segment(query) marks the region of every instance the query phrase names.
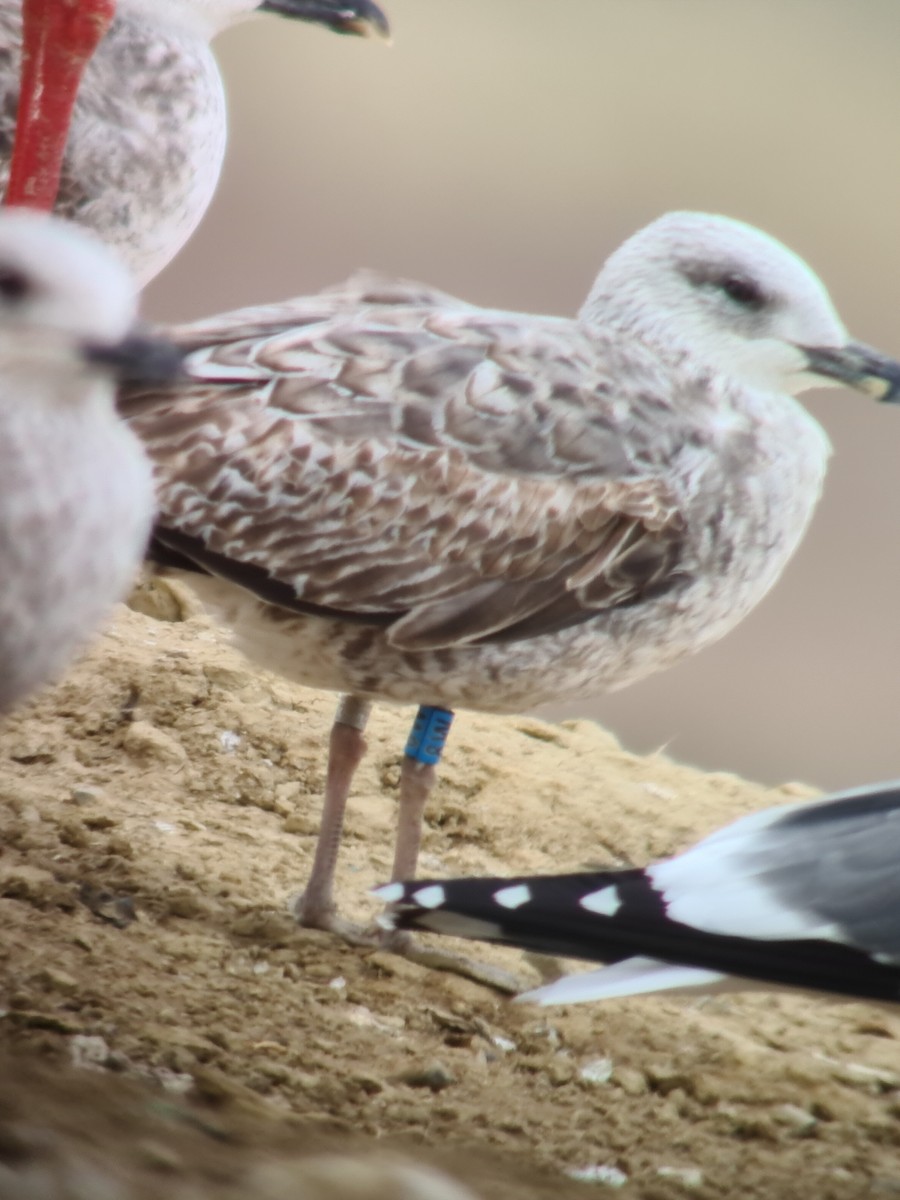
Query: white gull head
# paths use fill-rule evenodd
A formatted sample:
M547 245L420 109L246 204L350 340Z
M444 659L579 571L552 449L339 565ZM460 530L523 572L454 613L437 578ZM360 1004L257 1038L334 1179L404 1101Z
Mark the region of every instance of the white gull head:
M667 214L631 237L606 261L579 316L586 326L616 327L630 332L666 355L689 356L696 366L709 368L745 386L793 396L810 387L842 383L875 392L872 376L883 367L883 361L867 349L851 342L823 284L805 262L777 240L742 222L716 215L680 212ZM882 369L880 395L893 394L896 383L886 386Z
M0 211L0 580L0 713L58 674L126 592L146 545L155 508L151 468L136 437L117 417L114 407L117 378L163 377L178 367L178 354L162 340L131 334L135 298L128 274L108 248L76 226L44 214L10 209Z
M92 342L111 342L123 338L133 322L136 309L133 282L115 254L94 235L61 220L25 209L6 209L0 220L0 344L4 354L21 355L38 335L46 346Z
M83 402L113 410L112 384L121 379L165 382L179 373L182 355L167 339L135 330L136 300L133 280L114 252L94 235L66 221L30 210L5 208L0 213L0 373L8 383L0 389L0 407L16 409L33 390L25 381L43 381L46 404L77 405Z

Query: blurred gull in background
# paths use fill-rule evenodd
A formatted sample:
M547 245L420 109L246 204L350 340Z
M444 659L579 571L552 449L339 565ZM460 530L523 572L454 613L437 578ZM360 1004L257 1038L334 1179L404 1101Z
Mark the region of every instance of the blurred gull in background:
M339 32L388 36L387 20L370 0L192 0L120 0L112 26L86 68L74 112L56 212L90 228L117 250L142 285L155 276L178 252L201 220L216 188L225 152L226 116L223 82L208 42L220 31L261 11L324 25ZM0 138L7 148L0 172L0 189L7 185L21 48L21 4L16 0L0 0L0 46L6 51L0 85Z
M0 713L58 675L128 589L143 554L154 513L151 469L137 438L117 417L114 408L115 383L121 378L167 379L176 373L181 356L163 341L129 335L136 307L131 282L111 251L86 233L57 219L14 209L0 210L0 614Z

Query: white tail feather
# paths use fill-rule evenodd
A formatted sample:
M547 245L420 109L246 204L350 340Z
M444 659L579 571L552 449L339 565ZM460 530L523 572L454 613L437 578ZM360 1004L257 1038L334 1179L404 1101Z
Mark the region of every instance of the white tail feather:
M721 973L705 969L670 964L652 958L635 957L599 970L566 976L551 984L520 994L515 1000L543 1005L575 1003L663 991L691 992L721 990L722 985L733 988L733 981Z

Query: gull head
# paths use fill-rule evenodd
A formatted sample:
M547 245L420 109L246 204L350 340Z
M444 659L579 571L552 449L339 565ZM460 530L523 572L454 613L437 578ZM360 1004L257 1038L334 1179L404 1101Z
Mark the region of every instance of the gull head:
M390 40L389 24L384 14L373 0L120 0L121 9L131 15L208 41L225 29L258 13L274 13L288 18L322 26L334 32Z
M136 307L134 287L128 274L113 252L94 236L61 219L24 209L1 209L0 214L0 369L26 368L51 373L96 372L130 378L172 378L180 358L161 340L131 333Z
M886 400L896 400L900 391L900 364L850 339L823 284L803 260L779 242L749 225L721 216L693 213L670 213L635 234L607 260L579 316L588 329L618 329L647 343L663 355L690 359L745 386L794 395L810 387L844 384Z

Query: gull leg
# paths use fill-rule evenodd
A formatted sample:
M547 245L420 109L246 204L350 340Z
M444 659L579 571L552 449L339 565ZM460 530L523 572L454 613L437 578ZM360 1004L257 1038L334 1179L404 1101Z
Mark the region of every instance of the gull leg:
M403 757L400 780L398 821L391 881L409 879L415 876L421 842L422 826L426 804L437 778L437 767L453 718L453 713L446 709L422 706L418 711Z
M405 749L400 778L398 821L391 881L409 880L415 876L420 846L425 805L436 781L436 771L453 719L451 710L430 706L419 706ZM391 930L380 934L379 939L384 947L399 953L408 954L414 944L410 935L402 931Z
M391 881L405 881L415 877L422 834L422 825L426 803L436 781L436 768L434 764L420 762L405 753L401 770L398 821ZM414 945L412 937L408 932L396 930L383 934L380 940L385 947L399 953L407 954Z
M391 881L407 881L415 877L420 847L425 806L436 781L437 767L454 714L446 709L423 706L418 711L406 748L401 769L398 823ZM523 989L520 981L501 969L445 950L421 945L406 931L381 929L380 940L383 947L428 967L458 974L505 993L514 994Z
M354 775L364 755L366 747L364 732L371 710L372 704L350 694L340 698L331 731L325 791L320 828L312 868L306 888L291 907L300 925L329 930L353 937L354 931L337 920L333 892L333 882L342 833L347 800Z

